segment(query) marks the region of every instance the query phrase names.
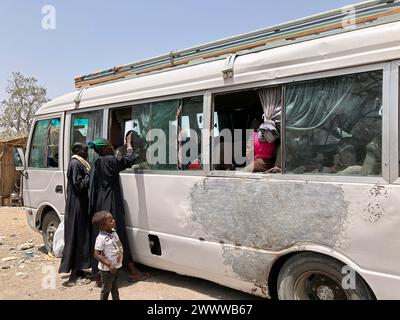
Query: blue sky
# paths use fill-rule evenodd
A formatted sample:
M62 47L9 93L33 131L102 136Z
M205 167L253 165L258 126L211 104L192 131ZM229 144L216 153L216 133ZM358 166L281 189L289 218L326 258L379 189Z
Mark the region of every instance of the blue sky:
M6 98L5 89L8 78L13 71L19 71L26 75L35 76L48 90L48 97L53 98L74 90L73 77L162 54L178 49L182 49L227 37L256 30L280 23L355 3L357 0L283 0L279 1L265 0L248 0L244 1L222 0L184 0L110 1L72 0L68 1L10 0L0 0L0 100ZM50 4L56 8L56 30L46 30L42 29L42 7Z

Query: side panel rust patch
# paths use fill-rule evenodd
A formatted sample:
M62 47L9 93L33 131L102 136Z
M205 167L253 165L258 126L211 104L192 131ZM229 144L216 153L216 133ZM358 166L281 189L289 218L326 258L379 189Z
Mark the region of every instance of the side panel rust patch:
M278 251L288 247L298 242L313 242L333 246L337 243L346 223L348 203L344 199L342 187L328 184L242 179L231 179L205 178L201 183L197 183L191 190L190 198L192 213L189 219L193 238L203 238L208 241L221 242L228 244L272 251Z
M349 204L344 198L343 187L331 184L245 179L232 179L206 178L201 182L197 183L192 189L190 194L191 212L188 223L193 238L202 238L208 241L227 244L222 246L223 265L229 266L234 278L253 283L255 292L259 295L268 296L267 282L268 272L273 262L278 257L271 252L277 252L300 242L311 242L333 247L346 246L345 236L348 225L347 217Z

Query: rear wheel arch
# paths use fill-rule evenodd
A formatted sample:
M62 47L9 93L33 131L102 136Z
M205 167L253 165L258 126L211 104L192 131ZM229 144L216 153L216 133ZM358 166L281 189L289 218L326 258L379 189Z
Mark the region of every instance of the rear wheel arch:
M301 259L305 261L308 259L312 260L316 260L321 262L321 267L325 262L327 265L331 264L337 268L348 265L352 268L353 266L342 261L336 257L322 253L314 251L298 251L294 252L291 252L278 258L273 264L269 272L268 279L268 286L270 295L274 300L279 298L278 290L279 292L279 278L282 272L288 271L288 264L292 264ZM354 269L357 280L363 285L361 286L365 286L364 291L366 291L369 298L375 300L376 297L371 288L365 279Z

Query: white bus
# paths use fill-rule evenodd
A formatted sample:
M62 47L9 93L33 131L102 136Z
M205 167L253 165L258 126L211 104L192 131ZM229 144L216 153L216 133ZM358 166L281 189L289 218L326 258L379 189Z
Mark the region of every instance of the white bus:
M116 146L120 145L127 130L134 128L144 153L150 144L148 132L155 128L166 131L171 123L197 133L200 156L183 166L176 162L148 164L144 155L136 166L121 173L121 183L125 201L127 231L134 260L145 265L205 279L259 296L289 299L400 299L400 233L399 120L400 12L399 1L369 1L315 16L120 67L76 78L77 91L57 98L42 106L35 115L25 154L20 153L24 201L28 224L42 234L46 245L51 250L52 236L64 214L66 173L73 143L101 137L112 138ZM261 115L273 120L280 130L280 138L276 145L274 173L245 172L240 162L220 160L234 153L227 141L219 139L223 130L248 130L254 119L261 119ZM178 154L182 144L171 140L164 156Z

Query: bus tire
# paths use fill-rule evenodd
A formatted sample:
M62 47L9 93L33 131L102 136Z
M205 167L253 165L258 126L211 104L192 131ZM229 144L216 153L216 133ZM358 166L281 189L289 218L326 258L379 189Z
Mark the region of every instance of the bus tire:
M42 235L44 244L46 249L48 253L53 253L53 249L52 249L54 234L57 229L59 224L60 224L60 220L56 212L54 211L49 211L45 216L43 219L42 226Z
M374 296L368 286L360 276L354 271L348 267L344 269L344 264L332 258L323 255L311 253L300 253L288 259L282 267L279 274L277 284L278 298L281 300L373 300Z

